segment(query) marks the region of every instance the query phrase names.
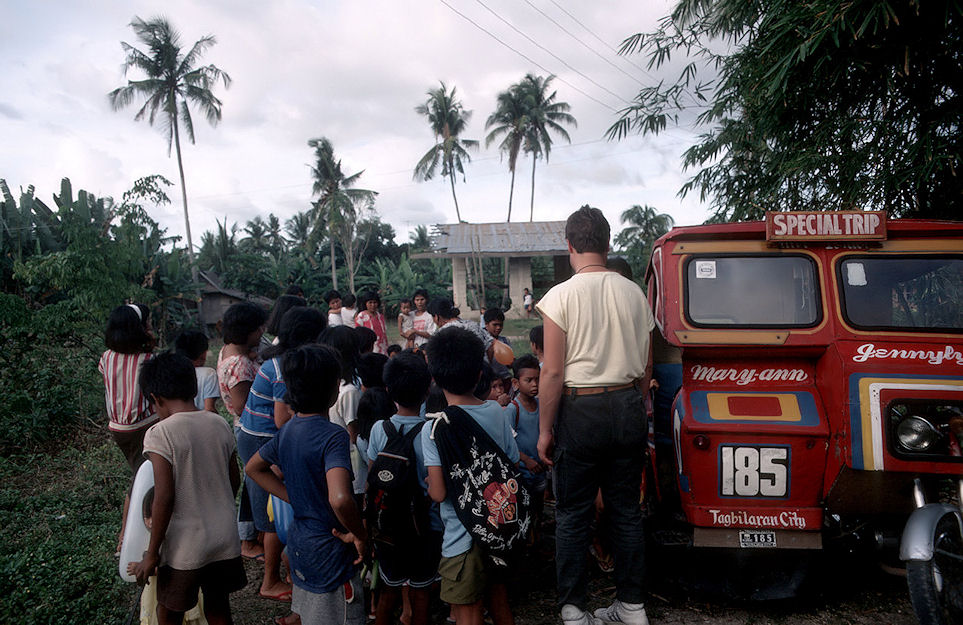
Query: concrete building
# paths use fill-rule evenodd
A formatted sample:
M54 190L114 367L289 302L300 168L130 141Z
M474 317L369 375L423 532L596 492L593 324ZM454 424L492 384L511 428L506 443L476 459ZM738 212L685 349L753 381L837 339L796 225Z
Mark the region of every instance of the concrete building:
M437 224L431 228L431 251L411 255L415 258L445 258L451 260L453 281L452 287L453 301L462 311L464 316L477 316L479 311L468 298L469 282L476 274L480 259L491 258L508 259L509 270L508 288L512 306L505 312L508 318L524 318L523 301L523 289L533 291L531 259L537 256L550 256L554 258L555 282L566 279L571 273L568 263L567 244L564 237L565 221L550 222L484 223Z

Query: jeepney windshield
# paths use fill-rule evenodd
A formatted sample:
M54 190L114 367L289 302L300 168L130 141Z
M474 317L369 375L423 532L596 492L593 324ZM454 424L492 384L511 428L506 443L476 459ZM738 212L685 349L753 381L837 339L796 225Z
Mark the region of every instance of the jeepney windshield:
M906 329L928 331L951 330L963 330L963 256L859 256L846 258L839 264L839 280L841 285L844 316L850 324L861 329L877 330L886 329L901 330Z
M816 325L822 316L815 265L810 257L799 255L755 255L751 256L699 256L689 259L686 268L686 316L696 326L724 327L804 327Z

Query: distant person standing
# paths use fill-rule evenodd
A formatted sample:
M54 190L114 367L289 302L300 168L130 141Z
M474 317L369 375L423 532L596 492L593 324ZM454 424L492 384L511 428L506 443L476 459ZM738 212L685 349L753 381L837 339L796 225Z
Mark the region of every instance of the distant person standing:
M388 343L387 339L386 322L384 315L380 310L381 302L380 297L375 291L365 291L358 299L361 309L357 314L355 318L357 326L364 327L374 331L377 337L373 347L375 353L387 355L387 349Z
M427 342L436 329L432 315L427 309L429 301L428 291L422 288L415 290L412 296L412 302L415 307L413 321L413 325L412 336L414 340L414 347L419 348Z
M528 288L523 288L523 307L526 314L526 318L530 317L534 306L533 297L532 293L530 292Z
M652 371L650 334L655 325L646 300L639 286L605 267L611 228L599 209L584 206L567 218L565 235L574 276L551 289L536 306L544 321L544 360L540 380L540 420L538 453L548 465L554 464L556 488L556 549L557 583L563 623L567 625L594 625L603 622L649 625L643 605L644 541L639 496L647 433L643 401ZM586 558L594 501L599 488L610 519L615 562L616 600L612 605L587 613L587 573Z
M328 306L328 328L345 324L342 315L342 301L341 294L336 290L330 290L324 294L324 299Z

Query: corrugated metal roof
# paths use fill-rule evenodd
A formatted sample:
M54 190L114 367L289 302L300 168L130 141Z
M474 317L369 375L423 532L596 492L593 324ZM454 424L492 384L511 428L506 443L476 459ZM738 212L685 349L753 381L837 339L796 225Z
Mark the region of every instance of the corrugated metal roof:
M467 223L453 224L437 224L432 227L431 238L432 248L431 252L418 256L513 256L517 257L551 255L559 255L567 253L567 244L564 237L565 221L531 222L471 224Z

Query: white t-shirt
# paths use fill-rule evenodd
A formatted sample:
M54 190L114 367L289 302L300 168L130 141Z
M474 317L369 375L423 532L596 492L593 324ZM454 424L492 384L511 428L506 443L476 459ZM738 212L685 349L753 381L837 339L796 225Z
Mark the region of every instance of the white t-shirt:
M537 310L557 324L565 333L564 385L572 387L615 385L627 384L644 376L654 320L645 297L638 285L614 272L606 271L577 274L552 288L536 305Z
M356 327L355 318L357 311L356 309L352 308L343 307L341 310L341 314L343 322L343 325L347 325L347 326L352 328Z
M229 464L235 449L235 441L232 429L221 416L207 411L175 413L150 427L144 437L144 451L156 453L171 463L174 477L174 503L173 512L161 550L160 564L183 570L198 569L213 562L235 558L241 555L235 517L235 494L230 483Z
M413 314L413 329L417 331L425 332L432 335L436 329L431 314L426 311L422 313L415 311ZM414 342L416 346L420 346L427 342L428 338L419 335L415 335Z
M328 312L328 326L331 327L339 326L345 324L340 311L338 312Z
M195 372L197 380L198 393L195 397L194 402L198 410L204 410L205 399L210 398L220 398L220 393L216 370L210 367L195 367Z
M339 394L335 404L329 409L329 421L346 429L346 426L357 419L357 410L361 393L359 388L353 384L347 384L342 380L339 387Z

